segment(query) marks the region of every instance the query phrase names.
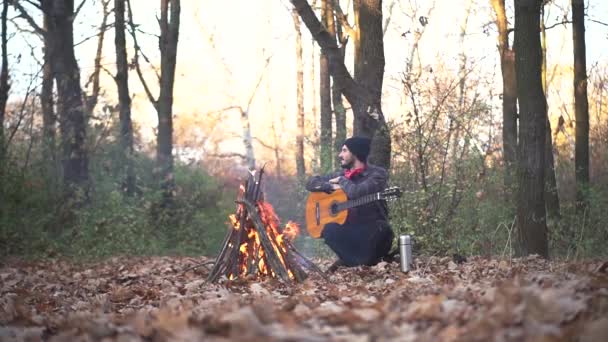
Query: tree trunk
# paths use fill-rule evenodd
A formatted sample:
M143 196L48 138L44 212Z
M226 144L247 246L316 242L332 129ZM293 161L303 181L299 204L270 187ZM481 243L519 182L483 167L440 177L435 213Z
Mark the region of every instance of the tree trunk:
M110 0L104 0L102 3L103 16L98 35L98 41L96 53L94 61L94 69L89 82L92 82L92 90L91 95L85 95L85 117L87 124L92 115L97 103L101 88L100 87L100 82L101 64L104 40L107 27L107 20L110 14L108 10Z
M561 216L560 211L560 204L555 169L553 150L553 146L551 134L551 126L547 116L546 124L545 145L545 199L548 218L552 221L559 220Z
M390 165L390 136L379 104L380 90L374 92L367 84L365 86L355 81L348 71L341 59L341 52L334 39L327 31L318 19L306 0L290 0L294 6L313 37L327 56L329 64L329 70L337 86L352 106L355 117L355 123L360 129L354 132L362 134L361 129L365 128L367 133L371 132L370 127L377 129L373 131L372 140L372 150L370 161L387 169ZM380 21L380 40L382 31L381 20ZM361 124L363 120L367 122Z
M50 13L49 20L49 44L52 48L52 66L57 87L57 111L59 115L61 138L64 188L67 196L72 196L78 191L84 191L84 196L88 196L89 177L88 164L88 154L86 148L86 127L80 82L80 71L74 54L73 31L74 0L42 0L42 6L44 13Z
M8 8L9 4L8 1L3 1L1 20L1 43L2 53L1 62L2 64L0 74L0 165L5 165L4 161L5 153L4 123L5 117L6 106L8 99L9 88L8 79L8 73L7 32L7 22ZM0 175L2 175L3 170L0 170Z
M382 0L355 0L353 3L355 16L356 36L355 43L354 80L369 92L370 97L369 102L359 101L355 104L351 103L354 115L354 134L372 138L372 147L369 159L372 163L388 168L390 164L391 145L390 134L381 107L382 85L385 65L383 39Z
M583 213L588 205L587 193L589 188L589 118L587 91L586 58L585 27L584 20L584 0L572 0L573 49L574 59L574 91L575 113L576 126L575 127L575 175L577 187L577 210Z
M44 43L43 70L41 93L40 98L43 117L43 141L45 153L44 153L47 163L55 166L56 160L56 118L54 109L53 92L54 81L53 77L52 60L52 47L47 34L43 36ZM48 15L44 14L44 27L46 32L48 32L48 23L49 19Z
M160 171L161 185L165 192L165 196L172 197L172 193L174 186L174 173L173 175L174 162L172 153L173 147L173 143L172 139L173 129L172 121L173 93L176 63L177 47L179 34L180 14L180 0L161 0L160 35L161 68L160 83L160 92L156 107L158 118L157 149L157 164Z
M346 139L346 110L343 104L341 91L334 80L332 87L332 102L334 110L335 124L336 124L334 145L335 157L335 165L341 165L337 151L340 151L343 144ZM340 43L341 57L342 64L345 60L346 46L348 40L340 25L334 20L335 35Z
M305 165L304 152L305 121L304 100L304 91L303 58L302 37L300 19L295 9L291 11L296 35L296 68L297 66L296 83L297 109L297 124L296 147L296 163L297 175L300 180L304 179L306 171Z
M117 85L119 102L120 136L121 152L125 173L125 177L123 183L123 190L128 196L132 196L135 192L136 184L136 180L133 162L134 155L133 138L133 129L131 117L131 101L128 82L128 63L126 47L125 28L125 0L115 0L115 43L116 61L117 69L115 79Z
M313 151L313 157L311 161L311 169L317 172L320 168L320 152L319 143L320 139L319 132L317 125L319 122L319 114L317 104L318 99L317 88L314 84L316 83L316 75L317 77L315 61L317 60L316 45L314 38L311 42L310 59L311 62L310 67L310 82L312 90L311 94L312 100L311 102L312 106L311 110L312 118L310 121L313 123L313 145L312 143ZM312 0L311 7L316 8L317 0Z
M560 210L559 197L556 179L555 170L553 151L553 146L551 134L551 126L547 109L545 148L545 198L548 221L549 223L560 219ZM547 108L548 106L548 97L547 66L547 48L546 31L544 23L544 4L541 8L540 29L541 33L541 49L542 53L541 76L544 94L547 99Z
M519 189L517 208L517 216L519 240L523 254L538 254L544 257L548 257L548 249L544 187L545 140L547 111L545 98L542 87L541 72L542 58L540 36L540 8L543 0L515 0L515 32L514 47L517 52L516 59L517 93L519 101L520 114L518 179Z
M332 122L331 91L329 67L328 58L324 51L320 55L320 66L319 71L320 79L319 83L320 99L320 154L321 168L322 172L330 172L333 168L333 161L334 157L332 139ZM322 20L326 28L330 28L333 23L333 13L331 3L332 0L321 0ZM330 31L330 37L335 38Z
M274 143L272 149L274 153L276 166L275 169L277 178L282 179L282 161L281 144L279 135L277 131L276 122L273 114L273 121L272 119L271 129L273 137ZM281 116L280 120L283 121L283 119ZM284 129L280 130L284 132Z
M502 106L503 114L503 152L505 176L504 181L507 201L511 201L515 183L514 176L516 168L517 150L517 88L515 70L515 53L509 46L507 19L505 9L505 0L492 0L492 5L496 14L496 24L498 28L498 48L500 56L503 83Z
M243 142L245 147L246 153L246 162L249 170L254 170L256 165L252 139L249 115L248 109L246 110L241 109L241 122L243 133Z

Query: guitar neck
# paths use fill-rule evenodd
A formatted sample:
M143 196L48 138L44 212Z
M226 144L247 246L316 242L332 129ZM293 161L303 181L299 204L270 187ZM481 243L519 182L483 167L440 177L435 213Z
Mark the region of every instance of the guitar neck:
M337 204L337 208L336 206L337 211L347 210L348 209L366 204L376 201L381 200L381 193L379 192L363 196L357 199L353 200L349 200L345 202Z

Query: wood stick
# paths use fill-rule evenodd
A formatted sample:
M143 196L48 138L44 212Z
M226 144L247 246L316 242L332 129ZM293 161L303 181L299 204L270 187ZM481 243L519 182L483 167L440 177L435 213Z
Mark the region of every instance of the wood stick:
M249 217L253 223L255 228L257 231L260 238L260 241L268 260L268 264L275 273L278 274L281 279L288 282L290 281L287 271L285 267L281 262L274 249L272 243L269 238L266 234L266 230L264 224L262 223L258 213L256 209L252 203L245 200L241 202L247 207Z
M219 267L220 268L228 247L231 237L232 232L233 228L229 228L223 242L221 250L216 259L214 266L208 276L207 281L208 282L213 282L218 279L211 279L217 276L214 275L218 272Z
M293 252L295 258L296 257L302 261L304 267L308 269L316 272L323 276L326 280L328 279L327 275L315 264L303 255L293 246L292 242L288 240L286 243L289 247L291 252Z

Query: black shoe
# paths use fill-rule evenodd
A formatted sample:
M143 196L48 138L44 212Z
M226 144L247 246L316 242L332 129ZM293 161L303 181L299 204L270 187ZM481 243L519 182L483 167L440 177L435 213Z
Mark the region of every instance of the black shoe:
M341 259L337 259L327 270L326 273L333 273L340 267L345 266L345 264Z
M381 261L384 261L388 263L399 262L400 262L400 257L399 250L396 250L389 252L387 255L381 258Z

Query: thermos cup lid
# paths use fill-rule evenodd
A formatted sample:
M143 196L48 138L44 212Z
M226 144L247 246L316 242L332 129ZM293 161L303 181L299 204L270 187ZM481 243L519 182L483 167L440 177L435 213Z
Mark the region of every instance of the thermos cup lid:
M399 238L399 243L402 244L410 244L411 242L410 236L408 235L400 235Z

